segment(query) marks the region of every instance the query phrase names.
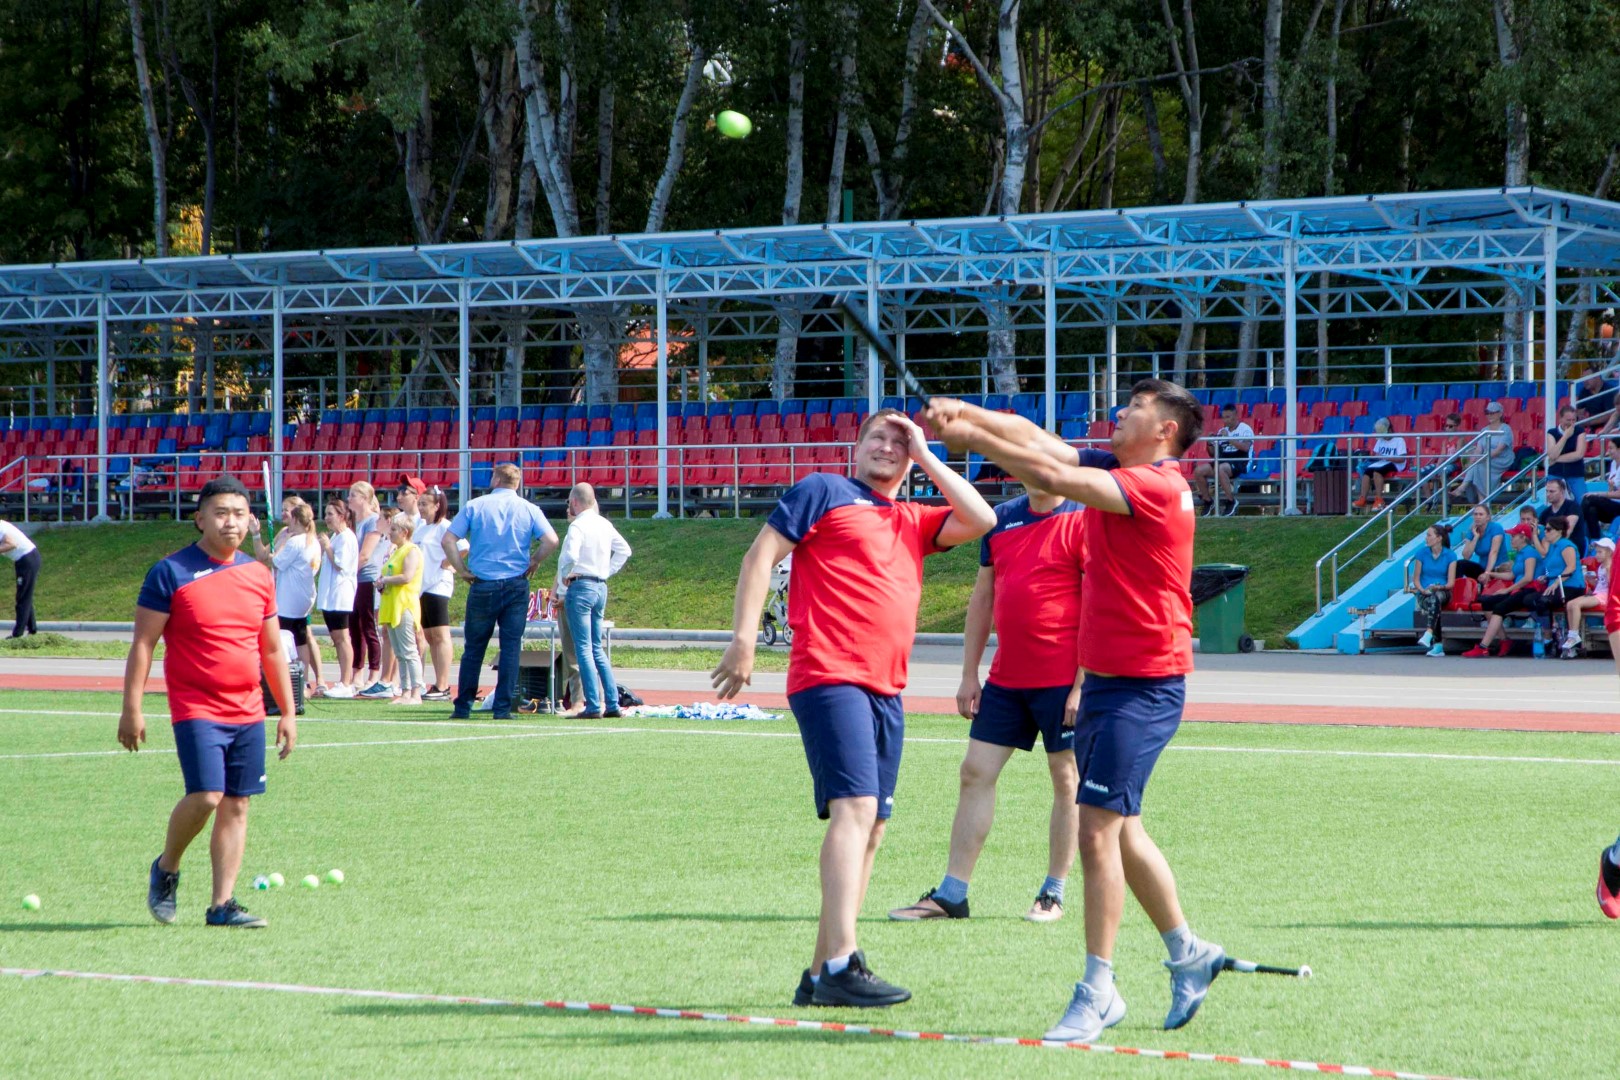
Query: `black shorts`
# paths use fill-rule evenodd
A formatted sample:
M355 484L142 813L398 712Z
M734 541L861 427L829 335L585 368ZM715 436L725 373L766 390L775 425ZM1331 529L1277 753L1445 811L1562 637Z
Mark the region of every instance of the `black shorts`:
M347 611L323 611L321 613L325 625L328 631L347 630L350 624L351 612Z
M278 616L280 629L291 633L296 645L303 646L308 645L308 617L294 618Z
M450 626L449 597L424 593L420 598L422 618L422 630Z
M1370 477L1376 476L1386 482L1389 477L1399 470L1398 466L1390 464L1382 465L1367 465L1362 468L1363 475Z

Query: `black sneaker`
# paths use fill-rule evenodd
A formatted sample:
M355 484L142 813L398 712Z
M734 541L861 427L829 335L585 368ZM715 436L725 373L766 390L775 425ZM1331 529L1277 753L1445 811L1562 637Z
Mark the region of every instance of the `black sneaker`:
M606 710L602 714L603 718L620 718L624 715L619 707L613 707Z
M432 687L423 694L424 701L449 701L452 697L452 691L448 688L442 688Z
M847 968L835 975L828 973L825 965L812 993L812 1004L819 1006L869 1007L888 1007L911 999L910 991L888 983L877 976L866 966L863 952L857 951L851 955Z
M812 1005L815 986L810 969L806 968L802 973L800 980L793 997L792 1004L796 1007L806 1007Z
M180 872L169 872L161 870L158 859L154 859L149 874L148 907L155 920L163 924L171 924L175 921L177 909L176 895Z
M887 916L893 921L919 921L937 919L965 919L970 917L968 901L950 902L939 896L937 889L932 889L927 892L914 904L891 910Z
M267 926L267 920L261 917L252 915L239 905L233 896L220 906L207 909L205 920L208 926L216 926L246 928L263 928Z

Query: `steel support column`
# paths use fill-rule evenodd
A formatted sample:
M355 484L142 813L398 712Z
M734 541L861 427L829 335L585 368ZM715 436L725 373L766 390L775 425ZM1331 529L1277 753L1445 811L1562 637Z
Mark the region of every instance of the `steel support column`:
M457 399L458 412L457 433L459 486L461 502L463 506L474 497L471 475L469 389L470 379L470 330L469 285L463 280L458 289L458 376Z
M1105 343L1106 349L1105 380L1100 402L1094 397L1091 405L1095 419L1110 420L1117 401L1119 390L1119 364L1117 318L1117 305L1111 305L1111 314L1109 323L1105 328Z
M656 518L662 519L671 517L668 507L668 340L667 277L665 271L660 271L657 277L656 322L657 458L657 479L658 489Z
M1558 374L1556 333L1557 327L1557 272L1558 234L1556 225L1548 225L1544 245L1543 288L1543 330L1544 370L1543 389L1545 400L1545 417L1549 427L1555 423L1557 416L1557 378Z
M110 521L107 511L108 457L108 425L111 399L110 386L111 351L107 295L101 295L97 301L96 327L98 344L97 383L97 511L94 521Z
M699 398L706 406L709 400L708 337L708 316L702 316L698 321L697 327L698 345L698 384Z
M1044 405L1045 427L1048 432L1058 431L1057 417L1056 312L1056 290L1053 257L1049 252L1045 262L1046 279L1044 285Z
M868 413L876 412L881 405L882 393L881 367L876 347L868 341L866 345L867 366L867 387ZM877 276L877 268L875 262L868 262L866 269L867 273L866 298L868 324L881 332L881 328L878 321L879 316L878 295L876 284Z
M1285 394L1284 409L1286 438L1282 450L1282 475L1284 484L1282 514L1292 516L1300 513L1297 504L1297 481L1298 469L1296 437L1298 433L1297 400L1298 378L1297 362L1298 342L1298 277L1296 269L1296 248L1293 240L1285 242L1285 253L1283 323L1284 334L1283 357Z
M271 507L280 507L284 480L282 451L283 447L284 409L284 293L280 287L273 291L272 324L272 407L270 448L272 452L270 482L271 490L266 493Z

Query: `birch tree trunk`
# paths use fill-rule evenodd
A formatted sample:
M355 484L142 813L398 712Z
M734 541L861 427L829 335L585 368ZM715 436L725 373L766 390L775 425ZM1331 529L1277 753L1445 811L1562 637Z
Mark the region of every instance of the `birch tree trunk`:
M790 15L788 107L786 122L786 175L782 216L783 225L798 225L801 208L804 174L804 90L807 47L806 0L794 0ZM798 336L802 328L801 299L790 296L779 310L779 323L771 375L771 392L774 399L784 400L791 395L795 382Z
M840 24L843 29L841 49L839 59L839 92L830 159L825 221L832 223L839 220L844 182L844 171L850 120L856 103L855 84L857 69L855 41L858 30L857 11L853 4L845 3L840 10Z
M1343 17L1348 0L1335 0L1329 43L1325 90L1323 194L1330 197L1335 194L1335 177L1338 131L1337 108L1337 73ZM1331 275L1324 272L1319 275L1320 292L1316 330L1317 376L1318 385L1326 385L1329 365L1329 331L1326 313L1331 287Z
M506 236L513 220L513 183L517 157L515 150L520 106L515 87L515 57L511 49L503 49L494 59L475 48L472 53L480 84L481 98L487 103L482 113L485 147L489 171L482 238L486 240L495 240Z
M1516 96L1505 105L1504 186L1524 186L1528 180L1529 148L1529 125L1527 109L1523 101ZM1494 0L1492 5L1499 65L1505 71L1510 71L1519 64L1521 53L1516 0ZM1522 351L1525 314L1523 308L1516 308L1503 314L1503 355L1507 362L1509 371L1513 371L1513 358ZM1523 357L1527 376L1532 354ZM1547 357L1549 364L1555 358Z
M701 44L693 43L682 92L671 125L665 164L657 183L649 209L644 231L649 233L662 231L675 182L683 165L690 114L702 77L702 70L708 53Z
M1160 0L1160 10L1186 116L1187 161L1184 176L1183 204L1197 203L1203 162L1201 82L1192 0L1183 0L1182 13L1183 25L1178 25L1167 0ZM1189 351L1194 341L1198 311L1184 299L1181 308L1173 370L1175 382L1186 383ZM1180 44L1184 36L1186 46L1185 53Z
M597 183L595 205L596 230L600 234L611 233L611 215L614 136L616 121L616 72L611 64L603 73L603 83L599 92L597 124ZM620 25L620 0L610 0L606 17L606 42L610 54L618 48Z
M1264 200L1276 199L1279 192L1282 162L1280 142L1283 106L1281 94L1281 37L1284 0L1267 0L1263 28L1262 153L1257 198ZM1240 326L1236 367L1233 380L1236 387L1249 387L1253 380L1256 345L1260 326L1259 319L1245 319ZM1259 299L1259 288L1253 285L1244 285L1245 306L1252 311ZM1284 318L1293 318L1293 313L1287 312Z
M151 160L154 192L153 214L156 257L163 258L169 256L169 240L167 232L168 200L166 169L166 144L159 124L146 50L144 20L140 0L129 0L133 53L143 117Z
M1583 313L1595 305L1595 288L1589 284L1582 284L1578 290L1575 308L1568 327L1561 356L1573 357L1579 344L1581 330L1585 321ZM1620 142L1611 145L1598 180L1594 187L1593 198L1606 199L1620 160Z

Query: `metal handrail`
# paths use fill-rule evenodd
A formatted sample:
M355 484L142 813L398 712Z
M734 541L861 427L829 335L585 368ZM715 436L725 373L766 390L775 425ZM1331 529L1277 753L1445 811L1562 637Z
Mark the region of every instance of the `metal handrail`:
M1374 548L1382 538L1385 547L1385 559L1392 559L1395 547L1393 539L1395 530L1419 514L1428 503L1438 496L1441 500L1441 517L1449 513L1449 477L1446 471L1448 466L1460 460L1481 442L1493 434L1489 431L1480 431L1425 473L1420 473L1415 483L1397 495L1363 524L1325 553L1315 562L1315 585L1318 616L1324 611L1323 564L1331 564L1332 601L1339 600L1339 575L1342 568L1355 562ZM1382 525L1382 534L1374 536L1353 554L1340 560L1340 553L1369 530L1375 530ZM1436 491L1423 495L1424 485L1437 479L1441 481ZM1410 507L1396 520L1397 509L1410 501ZM1486 501L1504 489L1505 483L1484 497ZM1515 479L1527 469L1515 474Z

